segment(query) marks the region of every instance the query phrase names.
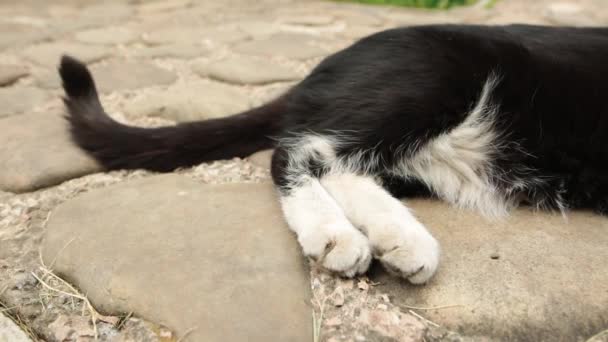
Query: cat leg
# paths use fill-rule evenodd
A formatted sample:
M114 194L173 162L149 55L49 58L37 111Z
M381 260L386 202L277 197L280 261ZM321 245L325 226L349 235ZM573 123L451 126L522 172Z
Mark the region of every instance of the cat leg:
M272 177L279 191L281 206L285 217L290 229L294 231L305 255L317 260L318 264L327 270L349 277L364 273L368 268L371 261L371 253L369 243L366 237L351 224L340 207L321 185L318 177L323 171L325 165L330 164L334 157L334 150L330 140L317 136L308 136L277 148L273 156L272 167Z
M427 230L410 212L399 200L392 196L378 184L374 178L347 172L343 173L338 172L325 174L321 179L321 184L338 204L348 219L366 235L369 240L373 254L389 272L408 279L412 283L418 284L427 282L437 269L440 251L438 243Z

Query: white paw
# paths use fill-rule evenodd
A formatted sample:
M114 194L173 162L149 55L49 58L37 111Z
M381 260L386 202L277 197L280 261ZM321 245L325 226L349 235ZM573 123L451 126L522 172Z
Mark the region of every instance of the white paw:
M439 260L440 252L439 245L433 236L425 230L408 231L401 239L397 238L394 239L395 244L390 248L383 250L376 250L377 257L386 270L391 273L404 278L414 284L421 284L425 283L433 276L437 269Z
M327 225L316 230L312 234L300 236L298 239L302 247L305 254L315 259L320 266L325 269L343 276L352 277L356 275L365 273L369 267L372 257L368 239L359 231L354 228L350 223L346 223L346 227L340 227L336 228L336 225ZM345 226L345 222L340 225Z

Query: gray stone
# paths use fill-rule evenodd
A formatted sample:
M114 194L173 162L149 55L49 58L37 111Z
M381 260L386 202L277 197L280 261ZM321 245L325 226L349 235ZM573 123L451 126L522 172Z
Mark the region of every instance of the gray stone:
M31 339L26 335L24 331L19 328L12 320L5 316L0 312L0 342L31 342Z
M33 74L35 85L41 88L49 90L53 90L58 89L62 87L62 82L58 73L55 69L47 69L41 70Z
M182 43L178 43L176 44L163 45L147 47L134 51L134 55L138 57L145 58L192 58L201 57L209 54L211 50L205 46Z
M287 16L281 18L281 22L287 24L309 26L320 26L327 25L331 24L334 20L334 16L322 15L300 15L296 16Z
M237 22L237 27L241 30L248 33L254 37L259 38L271 35L277 33L279 30L279 26L272 21L272 19L261 21L263 20L246 20Z
M234 56L226 59L206 64L197 64L194 70L203 76L230 83L239 84L264 84L282 81L290 81L299 79L300 77L297 73L287 68L263 59L258 58Z
M589 13L583 10L583 9L579 4L564 2L557 2L549 5L544 13L545 18L555 24L571 26L592 26L597 24Z
M249 108L249 99L243 92L236 88L221 84L206 82L200 82L177 86L164 90L153 91L125 105L124 112L128 115L136 117L149 116L167 119L178 122L184 122L223 117L241 112Z
M137 39L137 35L133 32L127 29L123 28L113 28L109 28L93 29L77 33L75 38L79 41L84 43L108 45L123 44L131 43Z
M312 341L312 327L308 273L294 237L285 226L273 188L270 184L239 184L205 185L180 175L161 175L133 181L86 193L61 205L54 210L48 223L42 247L42 255L47 264L55 259L54 270L79 287L100 311L108 313L132 312L151 321L161 322L181 336L189 332L184 341Z
M3 133L0 137L0 159L4 165L0 170L0 189L13 192L25 192L57 184L64 181L101 170L99 166L89 157L71 142L67 128L67 122L58 114L25 114L0 120L0 129Z
M29 25L25 25L12 23L0 23L0 51L10 47L21 47L25 45L50 39L51 35L48 31L35 28Z
M84 8L78 17L83 19L83 21L87 21L93 25L97 26L101 25L105 25L118 22L123 22L131 16L134 10L130 6L117 3L104 3L102 4L97 4Z
M328 50L315 44L315 37L310 35L291 33L278 33L267 38L239 43L235 46L235 50L241 53L268 56L278 55L298 59L306 59L323 56L329 54Z
M517 341L583 341L608 326L608 273L606 267L608 256L608 219L588 212L570 212L566 221L560 214L534 213L526 208L519 209L510 218L497 222L487 222L473 213L457 209L436 201L426 200L411 200L406 203L412 207L416 215L436 236L442 245L442 261L439 271L429 284L422 286L409 285L383 273L371 278L381 283L376 289L390 294L391 302L401 305L423 307L458 306L420 312L424 317L442 326L472 337L488 337L492 340Z
M23 67L18 65L14 65L0 64L0 86L8 85L14 82L20 78L24 76L29 75L27 69Z
M46 102L46 101L50 100L51 96L48 92L32 87L2 87L0 90L0 102L3 106L0 106L0 118L17 114L20 114Z
M129 90L147 87L157 85L164 85L172 83L178 78L174 73L147 63L137 62L111 61L102 65L95 65L90 69L95 78L98 89L102 92L107 92Z
M191 6L193 0L159 0L155 1L148 1L139 6L138 9L140 13L145 14L163 12L165 12Z
M63 54L68 54L79 59L80 60L85 63L90 63L98 61L110 55L110 53L108 49L104 47L78 43L56 42L46 43L29 47L23 51L23 55L28 59L35 63L45 67L54 68L58 65L60 58Z
M268 169L270 169L272 157L274 150L264 150L255 153L248 157L246 158L254 165Z
M180 27L165 27L143 35L143 40L150 45L173 44L179 43L186 44L201 44L206 40L217 42L226 43L230 43L246 39L248 35L242 31L231 28L221 28L199 27L190 28Z

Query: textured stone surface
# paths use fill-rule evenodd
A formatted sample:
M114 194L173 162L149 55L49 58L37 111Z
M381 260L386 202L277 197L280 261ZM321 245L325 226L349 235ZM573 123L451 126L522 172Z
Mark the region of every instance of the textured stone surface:
M0 118L23 113L37 106L42 104L52 97L49 93L34 87L2 87L0 90L0 103L2 104L0 107Z
M248 157L248 159L252 164L268 169L270 169L271 162L272 158L273 150L264 150L255 153Z
M285 226L272 187L268 184L202 185L183 176L165 175L130 182L85 194L58 207L49 221L43 245L43 258L48 263L55 259L55 271L65 276L79 286L100 310L117 313L134 311L138 315L166 324L181 336L191 330L185 341L312 341L312 326L308 275L294 237Z
M16 48L28 44L45 40L50 38L50 33L43 30L26 25L11 23L0 23L0 51L10 47Z
M263 39L243 42L239 43L234 47L237 52L263 56L272 56L277 55L297 59L305 59L327 55L330 51L314 44L315 37L310 35L290 33L279 33Z
M188 86L181 85L165 90L154 91L125 105L124 110L126 114L135 117L149 116L163 118L178 122L183 122L222 117L238 113L249 107L249 100L243 92L236 88L217 83L206 82L190 83Z
M558 214L534 213L526 209L519 210L510 218L502 222L486 222L473 213L451 208L446 204L428 200L412 200L407 202L414 210L416 215L436 236L442 245L442 262L436 277L426 286L411 286L383 273L372 279L381 283L377 290L388 292L395 304L421 307L458 306L422 312L425 318L469 336L497 338L506 341L572 341L583 340L608 327L608 272L606 268L608 257L608 218L584 212L570 212L567 222Z
M142 14L154 13L157 12L164 12L190 6L193 0L156 0L154 1L148 1L139 6L138 9Z
M99 90L103 92L119 91L142 88L157 85L163 85L172 83L178 78L174 73L147 63L137 62L112 61L102 65L95 65L90 69L94 77Z
M557 2L548 6L543 15L554 24L570 26L585 26L591 24L589 23L595 24L591 18L592 16L589 12L585 11L584 8L577 4L566 2Z
M178 43L176 44L171 44L147 47L135 51L133 55L143 58L167 58L171 57L176 58L193 58L202 57L209 54L211 50L205 46L182 43Z
M106 48L98 46L92 46L87 44L60 42L52 42L32 46L24 50L23 55L28 59L39 65L51 68L54 68L58 65L61 55L68 54L81 60L86 63L90 63L101 60L110 54Z
M137 35L133 32L129 30L124 28L119 28L114 27L108 28L94 29L80 32L76 34L76 39L81 42L85 43L94 44L110 45L119 44L124 44L132 42L137 39Z
M8 85L14 82L20 78L27 75L28 73L27 69L24 66L16 65L0 64L0 86Z
M211 78L230 83L241 84L263 84L281 81L291 81L300 78L297 73L285 67L276 64L270 61L259 58L234 56L226 59L207 64L198 64L195 70L200 74Z
M31 339L11 320L0 312L0 342L31 342Z
M246 39L248 35L240 30L229 28L220 28L202 27L171 27L161 28L143 35L143 38L146 43L150 45L171 44L177 43L200 44L208 40L218 42L230 43Z
M57 184L66 180L101 170L98 165L81 151L70 141L65 120L59 114L48 114L25 114L0 120L0 131L4 133L0 134L0 159L2 163L0 170L0 189L16 192L25 192Z

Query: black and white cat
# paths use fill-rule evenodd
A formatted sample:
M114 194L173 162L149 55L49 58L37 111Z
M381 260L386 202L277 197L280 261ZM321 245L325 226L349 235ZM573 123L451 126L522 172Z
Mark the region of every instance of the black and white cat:
M492 217L504 215L521 203L549 209L590 208L604 214L608 212L608 28L561 28L519 25L487 27L482 26L437 25L394 29L374 34L325 59L305 79L277 99L265 105L231 117L151 129L126 126L111 119L102 109L91 74L83 64L70 57L62 58L60 72L67 96L65 100L74 141L108 169L145 169L164 171L218 159L247 156L258 150L275 147L271 171L286 219L306 254L314 258L328 270L348 277L366 272L372 258L377 258L389 271L416 283L424 283L436 272L440 254L438 242L396 197L429 193L459 207L473 209Z

